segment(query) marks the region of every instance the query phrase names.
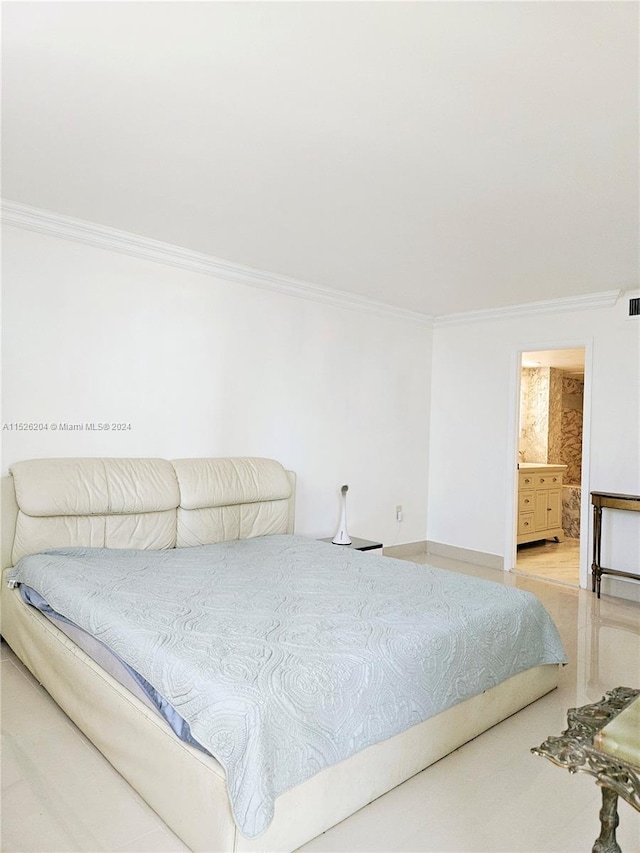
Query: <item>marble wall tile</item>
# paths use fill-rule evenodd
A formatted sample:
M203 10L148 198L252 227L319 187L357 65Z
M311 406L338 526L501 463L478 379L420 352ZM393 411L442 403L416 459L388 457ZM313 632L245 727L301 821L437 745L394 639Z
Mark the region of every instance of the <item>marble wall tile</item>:
M549 388L549 368L523 368L521 380L521 425L519 446L520 456L523 461L536 462L546 462L548 451L548 436L549 414L548 398Z
M568 466L565 475L565 483L580 484L582 456L582 414L584 381L573 377L568 377L558 368L523 368L521 379L521 426L519 442L519 456L522 461L539 462L560 462Z
M564 534L568 538L578 539L580 535L581 486L570 485L562 487L562 526Z
M548 405L549 409L548 420L547 462L561 462L563 441L562 426L562 392L563 372L555 368L549 368Z
M576 377L567 376L563 376L562 387L563 393L575 395L583 396L584 392L584 380Z
M567 484L581 484L582 448L584 381L564 376L562 386L562 430L561 461L568 466L563 480Z

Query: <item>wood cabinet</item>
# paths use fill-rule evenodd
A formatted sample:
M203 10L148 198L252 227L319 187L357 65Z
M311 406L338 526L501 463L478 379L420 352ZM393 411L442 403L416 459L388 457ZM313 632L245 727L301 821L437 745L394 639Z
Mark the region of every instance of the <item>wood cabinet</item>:
M552 538L559 540L563 538L562 521L562 486L563 474L567 466L538 463L521 463L519 467L518 482L518 513L517 544Z

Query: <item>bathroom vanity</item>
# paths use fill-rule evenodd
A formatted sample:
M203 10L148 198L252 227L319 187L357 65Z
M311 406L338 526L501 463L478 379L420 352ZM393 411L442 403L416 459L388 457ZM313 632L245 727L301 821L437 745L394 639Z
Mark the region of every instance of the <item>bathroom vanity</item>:
M563 536L562 519L562 494L563 476L567 466L562 464L523 462L518 464L518 517L517 544L553 538L560 542Z

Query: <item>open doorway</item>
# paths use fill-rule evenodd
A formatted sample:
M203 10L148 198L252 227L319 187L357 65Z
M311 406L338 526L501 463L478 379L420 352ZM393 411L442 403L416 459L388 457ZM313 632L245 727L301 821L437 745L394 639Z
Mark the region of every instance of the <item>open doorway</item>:
M584 394L585 348L522 352L518 436L518 474L516 559L515 571L575 586L580 584L580 552L582 492L582 461L584 437Z

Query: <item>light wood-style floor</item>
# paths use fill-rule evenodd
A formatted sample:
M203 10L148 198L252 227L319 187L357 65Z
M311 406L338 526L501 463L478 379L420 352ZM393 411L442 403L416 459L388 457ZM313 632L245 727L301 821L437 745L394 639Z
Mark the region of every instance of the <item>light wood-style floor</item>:
M579 586L580 539L566 539L558 543L552 540L530 543L518 547L516 567L517 572L537 577L564 583L574 586Z

